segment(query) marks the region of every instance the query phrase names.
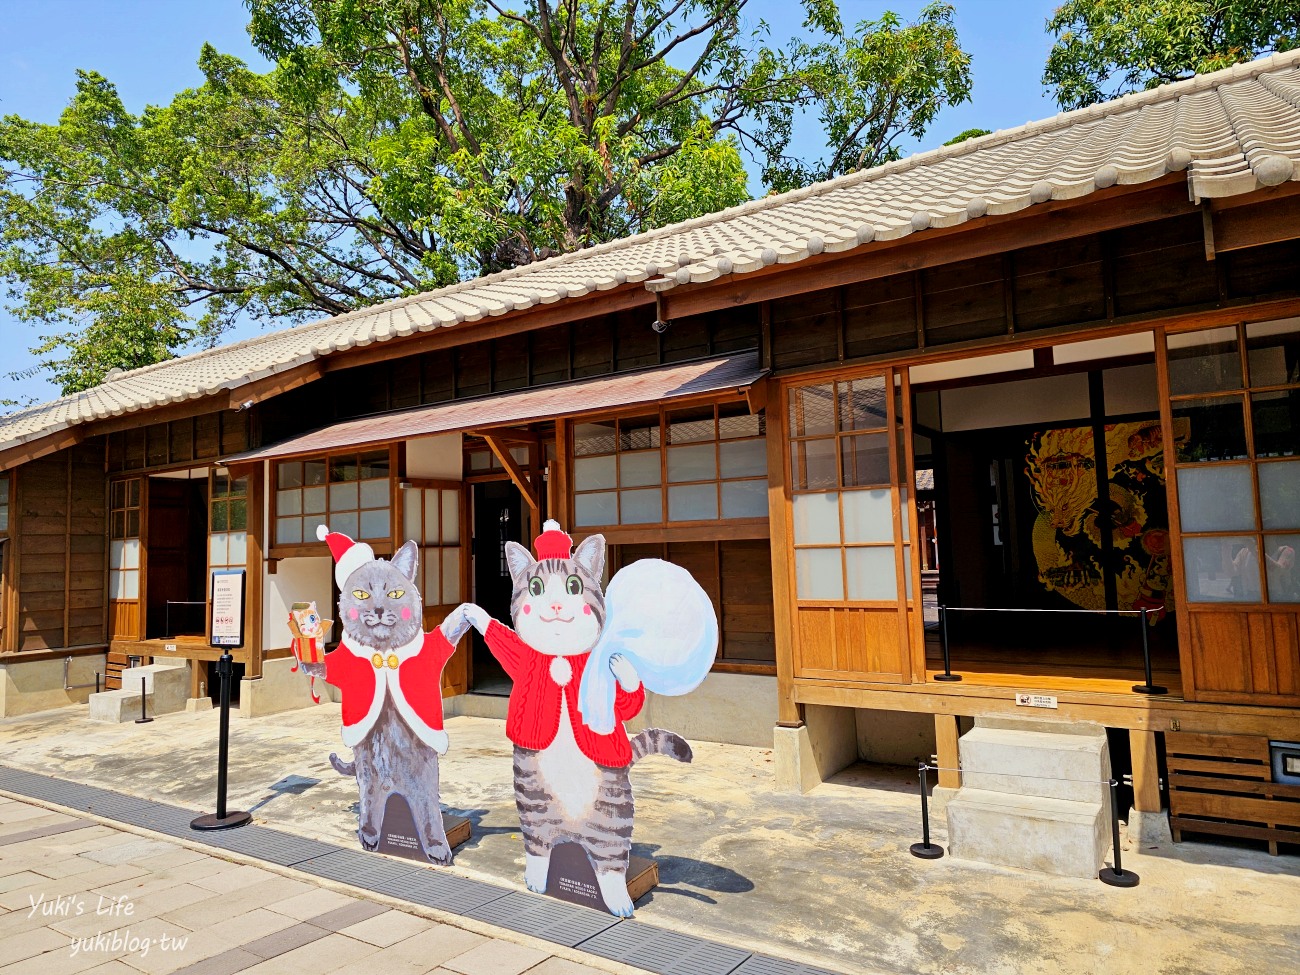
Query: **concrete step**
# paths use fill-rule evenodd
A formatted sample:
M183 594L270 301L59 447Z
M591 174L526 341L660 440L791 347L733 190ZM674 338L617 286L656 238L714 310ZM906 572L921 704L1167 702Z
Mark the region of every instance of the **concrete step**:
M951 856L1056 875L1094 879L1110 846L1109 820L1101 802L1082 802L1035 796L1012 795L963 787L945 808Z
M977 790L1025 796L1108 804L1109 757L1104 730L1095 734L1059 733L990 727L976 727L961 737L959 747L964 786Z
M139 690L117 689L89 695L89 719L109 723L123 723L136 720L141 716L141 695ZM154 717L154 705L153 694L146 695L145 708L147 716Z

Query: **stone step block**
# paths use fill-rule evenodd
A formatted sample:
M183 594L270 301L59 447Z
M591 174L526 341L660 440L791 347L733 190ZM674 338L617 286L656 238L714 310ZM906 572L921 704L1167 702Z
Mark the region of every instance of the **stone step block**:
M141 696L139 690L120 689L91 694L89 698L89 719L109 723L123 723L136 720L141 716ZM147 716L154 717L153 695L146 695L145 707Z
M1106 737L1103 730L1095 734L1058 733L977 726L960 738L959 745L963 786L982 791L1083 802L1109 803L1108 783L1111 773Z
M136 693L138 706L138 697L142 684L158 714L166 714L184 711L189 694L190 680L190 669L183 660L179 667L172 661L160 664L154 664L125 669L121 675L121 690Z
M963 787L945 806L951 856L1056 875L1090 879L1095 878L1110 847L1109 822L1101 802L1080 802L1036 796L1012 795Z

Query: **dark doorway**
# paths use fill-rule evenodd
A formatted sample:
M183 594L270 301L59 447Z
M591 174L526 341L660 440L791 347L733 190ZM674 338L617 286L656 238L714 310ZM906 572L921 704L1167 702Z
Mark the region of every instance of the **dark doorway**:
M205 691L215 707L219 707L221 679L217 669L218 665L217 661L206 661L205 666ZM240 690L242 679L245 673L245 663L237 662L232 665L230 698L232 706L238 706L240 699Z
M473 600L495 619L509 623L512 582L505 558L505 544L508 540L522 543L522 499L517 488L510 481L503 480L475 484L472 489L473 507ZM480 635L476 631L473 635L473 651L471 673L471 688L475 693L508 695L513 683L494 658Z
M205 476L197 479L154 477L149 479L146 520L147 578L146 638L171 638L181 636L203 636L205 632L206 583L208 524L207 480Z

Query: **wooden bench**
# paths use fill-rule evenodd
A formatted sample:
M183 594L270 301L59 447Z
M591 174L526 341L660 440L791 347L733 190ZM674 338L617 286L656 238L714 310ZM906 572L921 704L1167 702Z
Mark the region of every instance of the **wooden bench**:
M1300 786L1273 783L1268 738L1260 737L1167 732L1165 738L1171 825L1174 841L1181 841L1183 832L1214 834L1267 841L1270 854L1277 855L1279 842L1300 845Z

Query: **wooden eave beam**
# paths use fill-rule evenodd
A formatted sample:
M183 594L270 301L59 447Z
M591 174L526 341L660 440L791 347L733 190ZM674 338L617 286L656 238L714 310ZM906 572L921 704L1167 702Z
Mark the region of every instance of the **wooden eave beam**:
M1300 184L1290 183L1263 192L1259 198L1246 202L1243 197L1205 202L1207 233L1216 253L1223 253L1300 238Z
M77 425L37 439L16 445L0 451L0 472L4 472L81 443L87 435L84 425Z
M282 394L319 379L324 375L324 366L321 360L316 359L284 371L231 389L229 393L228 409L237 410L247 404L258 403Z
M530 445L540 443L540 438L536 433L522 428L501 427L483 431L471 429L464 432L468 434L485 438L489 436L503 443Z
M949 228L936 228L918 232L898 241L873 242L840 254L822 254L791 265L775 265L743 275L728 275L709 283L681 285L661 294L666 314L673 319L785 297L996 254L1193 212L1197 209L1188 199L1184 174L1172 174L1150 183L1098 191L1080 200L1052 201L1009 214L988 216Z
M765 409L768 401L768 391L769 385L764 379L760 379L746 388L744 392L746 403L751 414L756 414Z
M501 337L654 304L656 298L640 283L632 283L571 301L565 300L452 326L444 326L410 336L397 338L331 354L322 360L326 373L385 360Z
M523 496L530 509L535 524L539 524L540 507L537 495L528 477L518 465L506 445L492 434L483 433L483 439L503 466L512 480Z

